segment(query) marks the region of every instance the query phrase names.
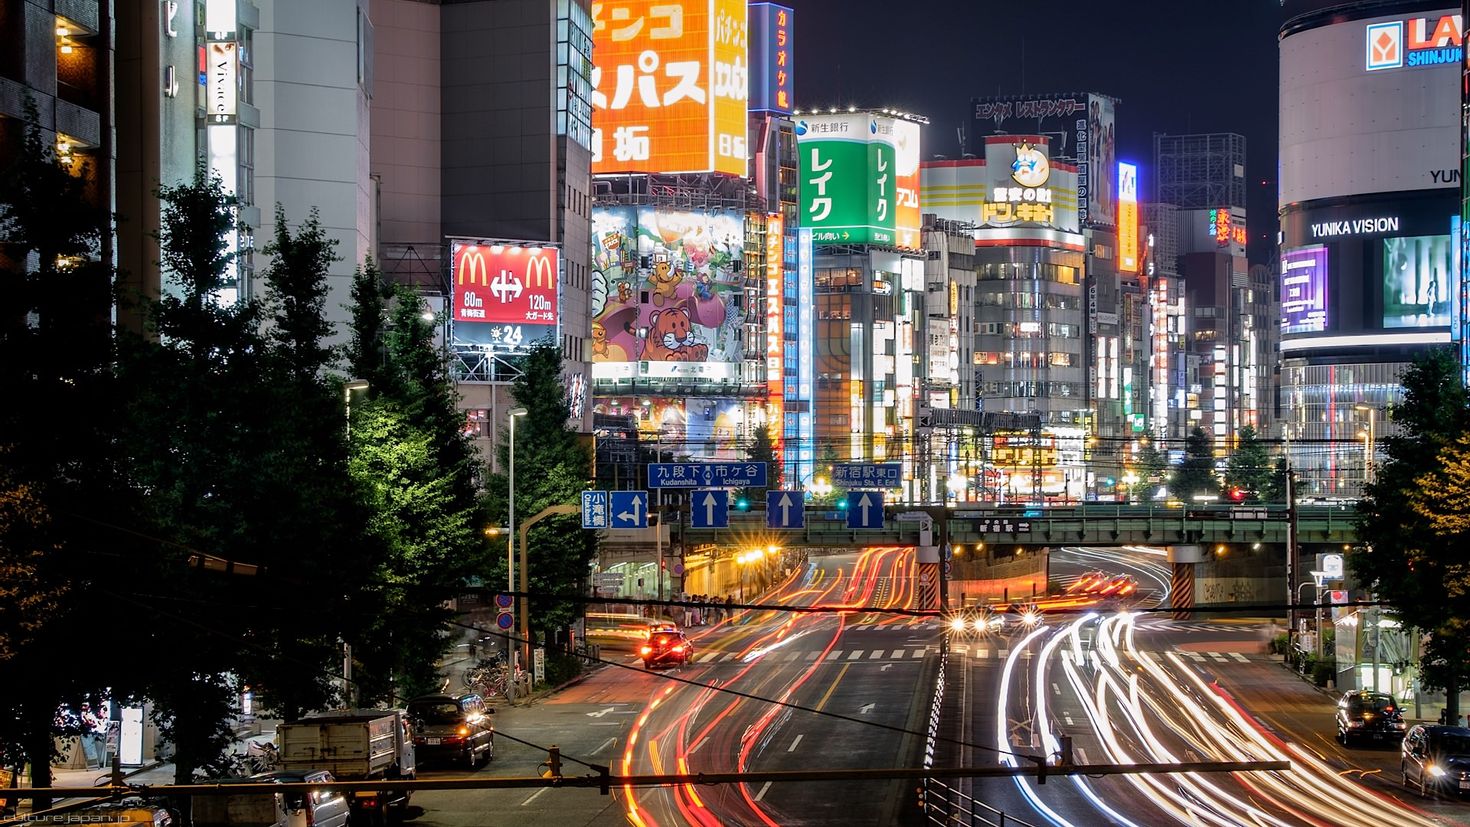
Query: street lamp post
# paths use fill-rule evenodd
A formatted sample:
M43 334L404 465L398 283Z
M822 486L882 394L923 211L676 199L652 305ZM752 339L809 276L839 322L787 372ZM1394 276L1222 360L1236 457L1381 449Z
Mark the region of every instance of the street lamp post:
M343 652L343 698L344 708L352 709L352 672L353 658L351 644L344 640L342 644ZM371 384L366 380L355 379L346 381L343 386L344 392L345 433L350 449L351 427L351 400L353 391L360 391L367 390Z
M519 612L524 664L531 664L531 636L529 626L528 593L528 559L527 538L530 527L542 520L550 516L580 513L579 506L563 504L547 506L519 527L520 549L520 587Z
M515 576L514 544L516 531L515 515L515 419L528 413L525 407L513 407L507 413L509 431L508 450L509 465L508 470L508 514L507 553L507 592L516 591ZM507 633L506 648L507 657L512 650ZM523 605L526 599L523 595L520 599Z

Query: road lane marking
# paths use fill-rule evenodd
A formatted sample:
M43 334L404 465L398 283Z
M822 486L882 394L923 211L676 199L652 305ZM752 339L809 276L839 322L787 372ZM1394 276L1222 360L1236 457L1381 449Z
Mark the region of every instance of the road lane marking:
M833 650L827 654L825 660L836 660L841 654L841 650Z
M820 653L815 651L811 651L806 654L805 659L807 661L814 661Z
M761 801L768 790L772 785L772 781L767 781L754 797L754 801Z
M530 804L538 797L547 791L551 787L543 787L531 795L524 801L519 805L523 807Z
M1075 725L1072 717L1068 714L1064 714L1064 721L1068 727Z
M616 736L609 738L589 754L595 755L599 753L608 746L616 742Z
M805 734L798 734L788 748L788 753L793 752L797 747L803 738Z
M912 651L912 657L917 658L923 657L927 649L919 648Z
M1249 658L1242 654L1238 652L1229 653L1231 657L1240 662L1250 663Z
M692 754L697 751L706 743L711 739L707 736L698 742L697 742L695 746L689 750L689 754L693 755Z
M850 664L843 664L841 669L827 691L814 708L818 712L822 711L828 701L834 692L838 684L849 668Z
M882 658L884 650L880 649L879 650L875 650L870 654L869 659L874 660Z
M720 653L716 652L707 652L699 655L695 658L695 663L704 663L716 659Z
M855 650L850 653L847 659L849 661L857 660L860 659L863 653L863 650Z
M1061 690L1056 682L1051 682L1052 689L1054 694L1061 695Z

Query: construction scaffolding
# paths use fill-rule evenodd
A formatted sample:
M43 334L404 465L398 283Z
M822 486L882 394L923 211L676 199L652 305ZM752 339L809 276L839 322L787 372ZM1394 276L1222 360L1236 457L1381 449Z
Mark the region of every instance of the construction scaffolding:
M1210 209L1226 207L1246 208L1246 138L1238 133L1212 133L1177 135L1154 133L1155 201L1174 205L1182 209Z

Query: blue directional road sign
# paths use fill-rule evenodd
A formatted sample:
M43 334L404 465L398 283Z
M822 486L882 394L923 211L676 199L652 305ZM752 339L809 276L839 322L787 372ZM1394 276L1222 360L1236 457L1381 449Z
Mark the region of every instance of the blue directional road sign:
M902 468L898 463L874 464L870 463L839 463L833 467L832 485L847 488L902 488L901 472Z
M609 528L646 528L648 524L648 492L644 490L631 490L627 491L610 491Z
M804 528L804 497L802 491L790 491L768 490L766 494L766 515L767 527L773 529L797 529Z
M880 529L884 527L883 493L878 491L851 491L847 493L846 526L850 529Z
M581 493L581 503L582 529L604 529L609 527L609 492L600 490L586 490Z
M693 528L724 528L728 526L728 516L729 494L725 489L699 489L692 492L690 523Z
M767 464L763 462L746 462L742 463L650 463L647 468L648 484L650 488L738 488L749 487L762 488L767 486Z

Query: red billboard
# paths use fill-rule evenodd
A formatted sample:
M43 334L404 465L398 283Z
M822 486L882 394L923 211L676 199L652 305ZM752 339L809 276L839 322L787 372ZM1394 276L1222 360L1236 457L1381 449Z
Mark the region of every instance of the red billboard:
M557 323L557 297L558 249L551 247L528 247L493 245L454 244L452 279L454 292L453 311L455 320L461 322L510 323L553 325Z

